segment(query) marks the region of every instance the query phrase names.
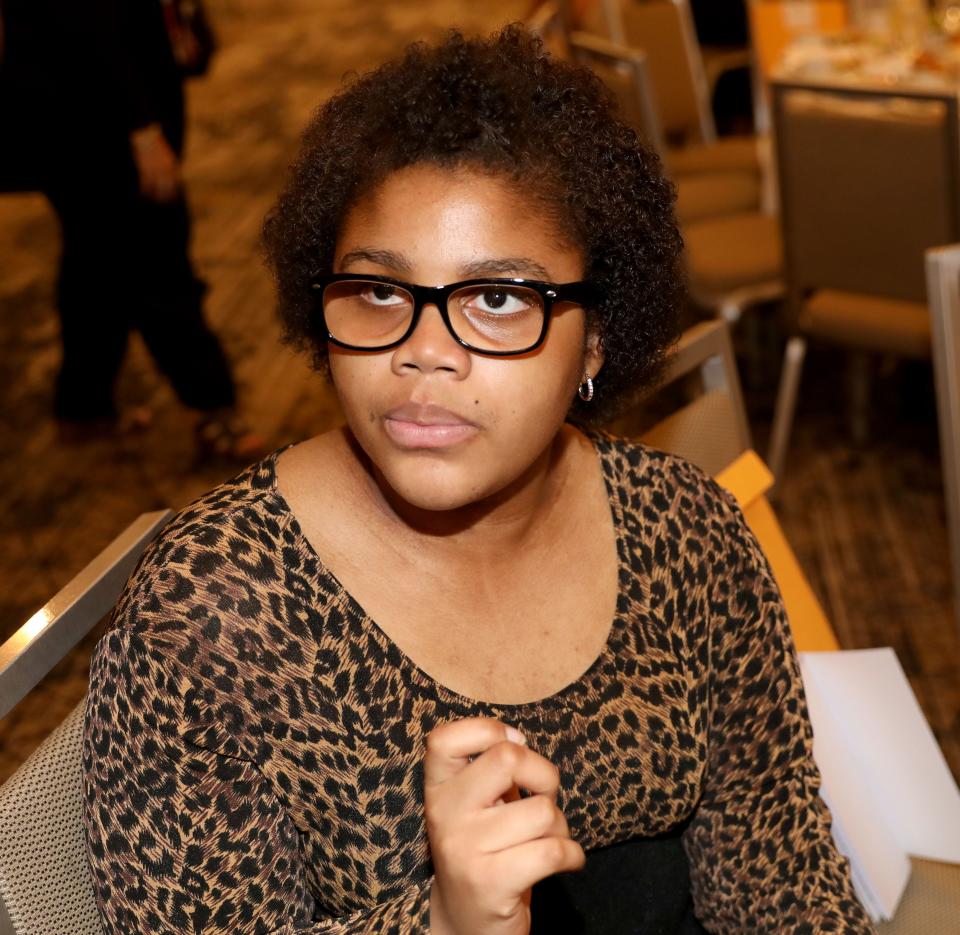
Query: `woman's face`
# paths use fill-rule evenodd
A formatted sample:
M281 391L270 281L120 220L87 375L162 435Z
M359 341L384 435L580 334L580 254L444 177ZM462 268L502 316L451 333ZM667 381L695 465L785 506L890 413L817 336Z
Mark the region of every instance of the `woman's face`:
M426 510L453 510L498 494L527 473L555 438L586 371L595 377L602 361L596 340L585 340L585 314L573 303L556 303L544 344L524 356L499 358L471 352L453 340L436 306L426 305L415 332L399 347L381 352L351 352L330 345L330 370L349 428L387 485L408 504ZM348 213L337 241L334 272L383 275L414 284L436 286L467 279L517 277L559 283L579 281L584 273L584 258L536 203L503 179L468 170L415 166L396 172Z

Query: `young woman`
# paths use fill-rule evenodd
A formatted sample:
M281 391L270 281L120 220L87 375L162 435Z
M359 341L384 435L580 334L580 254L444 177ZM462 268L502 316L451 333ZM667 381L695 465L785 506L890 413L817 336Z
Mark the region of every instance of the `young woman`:
M99 904L108 932L388 932L523 935L529 931L656 932L870 932L821 802L796 661L776 584L733 501L695 468L670 456L576 427L606 418L626 395L653 379L673 331L681 276L671 190L634 133L615 119L606 93L589 73L549 60L522 29L512 27L487 42L452 37L354 81L318 112L264 233L289 340L309 349L339 395L347 425L269 457L188 508L161 534L132 579L93 662L85 744L86 827Z

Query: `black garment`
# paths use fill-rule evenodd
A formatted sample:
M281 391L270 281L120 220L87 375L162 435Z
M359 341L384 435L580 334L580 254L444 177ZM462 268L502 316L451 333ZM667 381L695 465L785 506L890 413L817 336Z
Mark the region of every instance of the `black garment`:
M204 321L201 305L206 286L194 273L189 257L190 217L184 198L163 205L142 199L129 141L130 131L156 121L179 157L184 143L184 106L181 78L170 48L159 0L3 0L7 43L0 79L0 110L5 136L18 154L13 172L22 183L29 167L29 184L46 194L61 223L63 240L58 286L58 303L64 360L57 381L55 411L64 420L110 419L114 414L113 389L131 329L140 330L151 353L184 404L203 411L232 406L235 395L230 369L219 343Z
M683 826L653 838L640 838L588 852L585 866L580 872L554 875L536 884L532 890L531 908L532 920L531 935L706 935L706 931L694 915L688 861L682 845Z

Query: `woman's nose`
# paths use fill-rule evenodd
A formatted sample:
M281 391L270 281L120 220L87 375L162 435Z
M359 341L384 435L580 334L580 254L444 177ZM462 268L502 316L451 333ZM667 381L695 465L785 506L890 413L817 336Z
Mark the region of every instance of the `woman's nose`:
M394 352L394 369L414 369L423 372L431 372L437 370L446 370L459 373L464 372L469 368L469 352L459 344L450 332L436 304L428 303L423 306L418 323L412 334Z

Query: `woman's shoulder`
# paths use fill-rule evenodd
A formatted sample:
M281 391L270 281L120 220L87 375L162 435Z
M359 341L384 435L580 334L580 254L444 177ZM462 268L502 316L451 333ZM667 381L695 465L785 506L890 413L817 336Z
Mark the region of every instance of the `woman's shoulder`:
M734 498L701 468L680 456L648 446L639 441L595 430L590 435L599 453L607 481L618 494L622 504L666 514L681 509L692 510L702 518L709 516L727 518L738 511Z
M280 590L290 566L296 563L295 530L291 528L291 513L275 487L275 465L278 452L274 452L180 510L164 527L145 552L126 587L114 613L114 627L133 624L143 631L180 628L188 630L203 618L224 617L264 601L270 589Z
M183 556L185 550L210 556L210 561L216 561L215 555L222 556L233 539L257 541L265 545L279 533L288 520L286 506L276 490L276 459L283 449L279 449L199 497L181 510L166 524L152 544L143 564L149 565Z

